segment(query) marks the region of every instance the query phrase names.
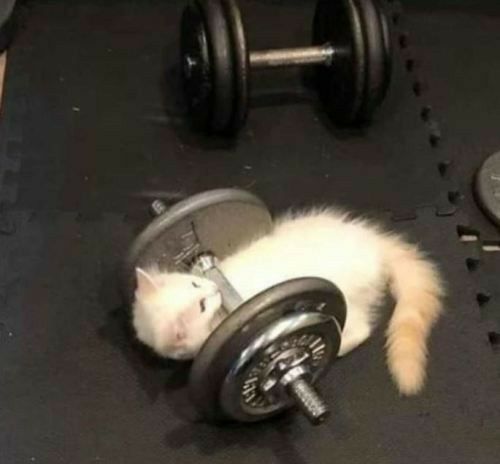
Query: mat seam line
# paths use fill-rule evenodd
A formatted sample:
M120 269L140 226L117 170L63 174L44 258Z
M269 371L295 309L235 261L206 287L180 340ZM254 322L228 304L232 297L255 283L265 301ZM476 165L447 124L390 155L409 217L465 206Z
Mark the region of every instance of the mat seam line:
M390 11L390 18L396 37L396 44L400 49L403 56L405 68L411 80L411 89L414 96L420 102L420 119L427 129L428 142L432 150L439 150L444 142L441 128L433 106L427 101L422 101L428 93L429 85L418 68L422 60L416 58L411 43L410 34L404 20L405 14L401 0L386 0ZM457 235L456 239L463 243L458 228L467 228L469 232L476 236L473 252L471 253L471 246L468 246L464 263L474 283L477 310L481 313L481 307L492 302L493 296L488 290L483 288L477 278L475 280L472 274L482 261L481 256L484 251L484 242L481 237L479 231L474 228L457 221L456 225ZM453 216L459 209L468 218L468 213L459 206L465 196L458 187L459 183L453 176L453 159L444 158L440 155L436 166L443 181L449 181L445 192L447 202L453 207L449 210L439 211L439 204L435 209L436 216ZM500 345L500 327L487 321L487 337L492 350L496 351Z

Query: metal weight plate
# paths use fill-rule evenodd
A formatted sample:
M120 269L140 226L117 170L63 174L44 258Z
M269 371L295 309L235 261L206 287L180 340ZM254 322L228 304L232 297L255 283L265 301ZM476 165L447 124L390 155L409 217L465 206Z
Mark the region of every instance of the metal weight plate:
M362 29L364 37L365 54L366 58L365 64L366 68L365 73L366 78L362 103L356 118L357 122L367 122L371 120L374 112L383 100L388 88L390 81L392 66L390 40L388 26L384 11L381 8L374 0L354 0L358 6Z
M189 385L193 401L199 411L209 421L231 420L252 421L262 420L274 415L289 407L289 403L281 401L266 405L257 400L256 404L244 404L249 401L243 384L248 381L248 374L253 366L263 366L259 359L261 355L265 358L272 346L285 349L284 343L289 342L292 347L307 348L319 338L324 349L321 354L313 380L315 380L324 372L339 349L341 333L345 321L346 311L345 299L339 289L329 281L316 278L302 278L288 281L268 289L243 304L222 322L205 343L192 365ZM244 361L245 354L253 354L248 359L248 365ZM233 373L238 373L237 378L230 378Z
M494 224L500 227L500 152L497 152L486 159L476 174L475 183L475 198L481 208Z
M128 302L133 299L136 285L135 274L135 267L147 267L153 264L172 270L187 270L186 264L201 252L213 252L220 260L236 251L241 246L269 232L272 227L272 217L262 201L251 193L237 189L217 189L194 195L176 204L165 213L153 220L134 241L126 257L123 269L123 289Z
M231 43L231 48L233 52L234 78L235 95L232 120L228 132L235 133L242 127L246 120L248 111L249 77L249 57L245 31L239 8L235 0L223 0L224 9L229 26Z
M188 98L189 109L193 111L193 101L199 93L205 97L202 109L208 108L210 112L208 123L200 128L210 132L226 132L230 126L233 113L234 95L234 66L231 46L229 24L223 7L222 0L196 0L186 8L186 18L181 23L181 50L183 75ZM209 67L209 76L208 81L204 78L198 81L196 75L206 73L205 58L197 62L196 57L205 53L203 49L205 41L207 46ZM197 84L204 86L206 82L210 82L209 96L205 96L206 91L196 88ZM197 115L191 112L195 122L199 120ZM194 70L198 66L204 67L202 71ZM189 37L194 33L198 35L197 39Z
M336 49L333 66L318 66L317 82L320 98L330 118L339 125L349 125L357 123L357 119L362 106L366 84L366 48L364 42L363 26L357 3L353 0L318 0L314 17L313 28L313 44L318 45L329 43Z
M338 352L341 336L341 329L333 317L317 312L291 314L283 317L262 330L240 354L225 377L219 396L219 400L223 413L228 417L243 422L252 422L269 417L293 406L294 402L279 383L281 379L289 369L298 367L303 370L309 383L314 384L326 370Z

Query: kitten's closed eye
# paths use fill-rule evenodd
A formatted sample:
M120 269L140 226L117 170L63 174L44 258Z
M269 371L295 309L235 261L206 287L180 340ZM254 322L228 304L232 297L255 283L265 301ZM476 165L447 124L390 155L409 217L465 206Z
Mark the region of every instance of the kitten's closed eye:
M206 308L206 301L207 300L203 299L200 302L200 308L202 313L205 312Z
M198 283L194 281L191 281L192 286L197 289L202 289L206 292L210 292L209 296L213 296L219 292L217 285L211 281L207 281L201 284Z

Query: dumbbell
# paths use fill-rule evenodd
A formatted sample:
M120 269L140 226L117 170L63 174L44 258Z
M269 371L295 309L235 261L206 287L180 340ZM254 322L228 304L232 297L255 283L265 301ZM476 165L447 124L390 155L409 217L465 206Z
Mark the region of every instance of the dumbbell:
M383 10L374 0L318 0L313 23L313 43L310 47L254 51L248 51L245 31L239 9L234 0L192 0L184 10L181 22L181 64L184 87L189 115L195 127L207 133L234 134L242 127L247 117L250 75L249 70L294 66L317 66L316 84L320 99L329 117L337 124L344 126L363 124L370 121L376 109L383 100L390 82L392 63L391 43L387 19Z
M165 269L187 271L207 277L216 283L221 293L225 314L223 320L206 341L195 358L190 372L189 387L194 406L206 420L217 422L231 420L246 422L256 422L270 417L296 405L314 425L323 422L329 414L328 407L315 388L315 383L330 367L339 350L346 313L345 299L339 289L332 283L323 279L307 277L289 280L265 290L247 301L243 300L218 266L218 262L233 253L242 246L270 232L273 225L270 213L261 200L248 192L236 189L218 189L194 195L168 208L157 200L152 207L155 217L132 244L123 266L123 288L128 304L133 301L136 284L135 279L135 267L145 268L153 264Z

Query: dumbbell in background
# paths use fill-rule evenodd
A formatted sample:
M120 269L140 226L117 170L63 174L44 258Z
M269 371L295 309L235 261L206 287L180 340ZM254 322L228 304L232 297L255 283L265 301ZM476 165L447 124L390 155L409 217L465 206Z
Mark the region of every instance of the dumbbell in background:
M319 0L316 7L313 25L313 44L309 47L249 51L244 27L240 12L235 0L193 0L184 10L181 22L181 63L184 87L190 118L197 129L209 133L234 134L244 125L247 116L251 70L291 66L313 66L317 68L316 85L320 99L328 115L337 125L354 126L369 122L377 108L383 100L390 83L392 63L391 43L387 20L383 10L376 0Z

